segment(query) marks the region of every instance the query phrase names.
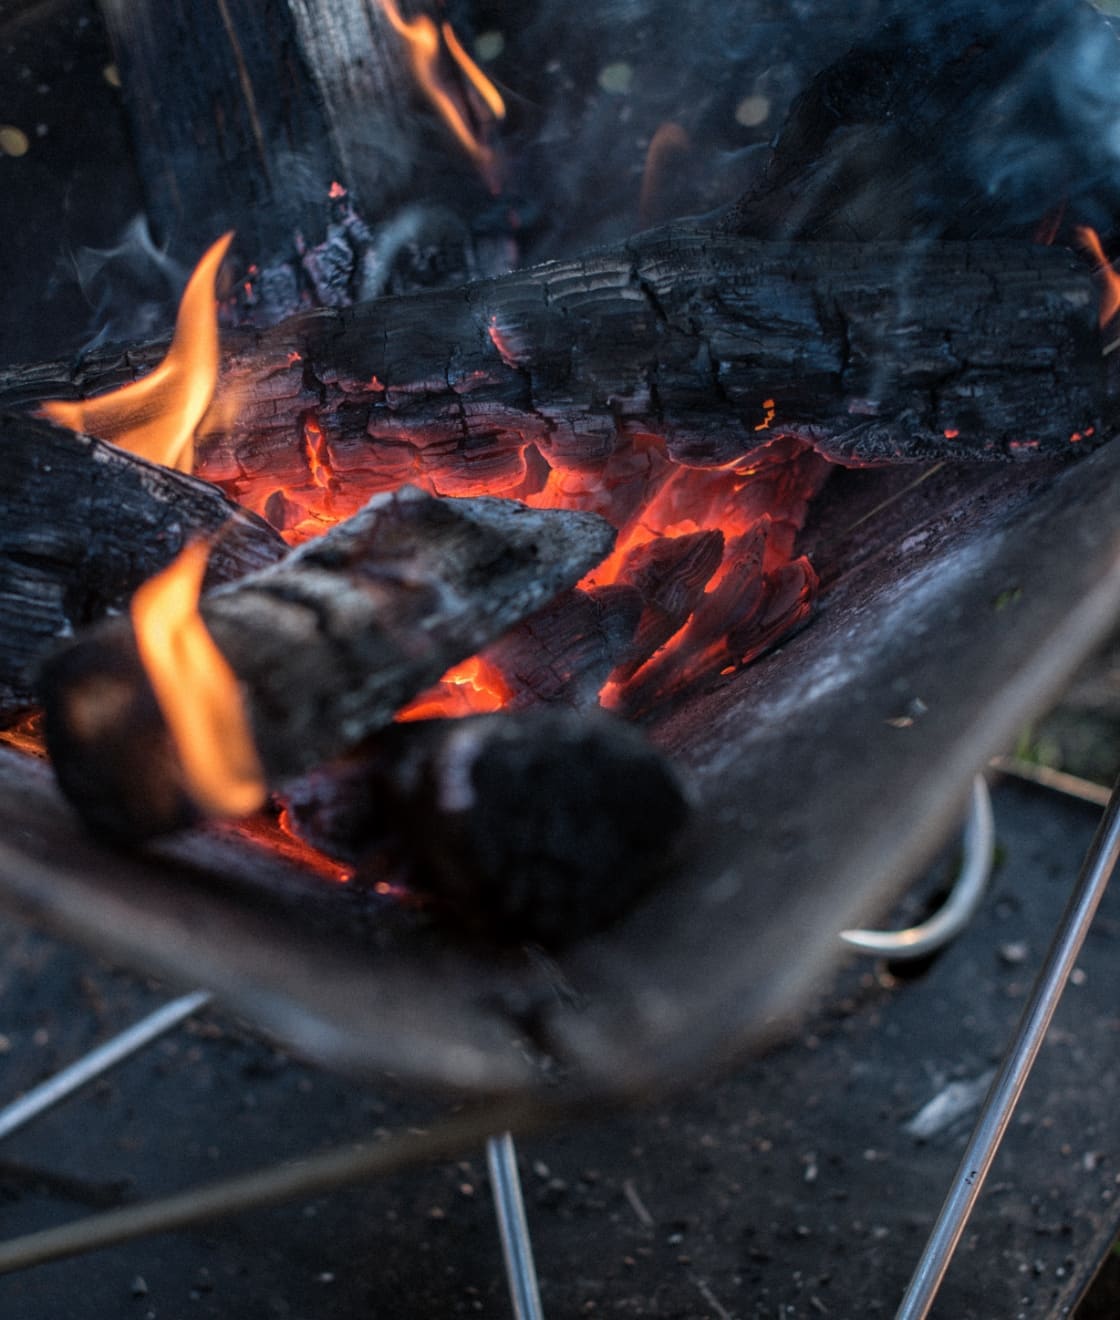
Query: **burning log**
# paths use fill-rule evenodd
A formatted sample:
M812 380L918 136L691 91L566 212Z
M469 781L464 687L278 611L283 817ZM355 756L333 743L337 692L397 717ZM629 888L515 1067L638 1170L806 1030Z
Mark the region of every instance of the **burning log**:
M314 503L327 489L337 517L354 512L371 490L414 479L442 493L521 493L540 480L540 467L595 469L625 443L661 438L671 459L699 467L729 463L780 435L799 437L840 462L999 458L1066 452L1072 439L1105 434L1118 386L1097 321L1099 291L1092 265L1080 254L1018 242L826 244L764 242L681 224L640 236L626 245L446 291L430 291L293 317L261 335L227 335L219 404L200 437L201 473L238 494L275 471L275 495ZM8 371L0 381L0 404L32 403L53 396L95 393L128 378L162 355L155 349L87 360L80 370L48 365ZM311 436L321 459L314 475L308 457Z
M206 585L217 586L278 561L288 549L272 529L206 482L154 464L99 441L27 417L0 415L0 725L34 703L33 672L48 644L124 605L142 581L171 562L192 536L215 536Z
M532 940L553 948L611 924L672 871L689 812L684 792L666 760L633 728L607 716L538 712L399 724L374 736L351 757L320 769L291 786L288 797L290 823L314 846L384 877L386 864L398 866L409 888L433 899L461 925L501 939Z
M576 589L561 596L510 631L482 654L502 675L508 689L507 709L522 710L538 703L561 704L574 708L596 705L603 684L632 645L642 612L642 597L633 587L619 584L585 590Z
M197 610L221 658L238 682L264 781L273 786L341 752L391 720L398 709L451 666L471 655L575 582L610 550L614 532L596 515L531 509L505 500L442 501L407 488L372 499L362 513L274 567L207 596ZM132 842L171 830L199 817L199 793L193 792L182 753L144 667L130 620L114 618L90 630L46 661L40 679L48 748L62 787L93 830L112 838Z

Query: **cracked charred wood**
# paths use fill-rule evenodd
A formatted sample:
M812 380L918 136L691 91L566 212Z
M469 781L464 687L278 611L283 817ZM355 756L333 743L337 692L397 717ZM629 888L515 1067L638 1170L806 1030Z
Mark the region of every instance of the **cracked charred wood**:
M460 926L504 940L531 940L553 948L611 924L673 870L689 814L685 792L668 762L632 727L602 714L537 711L399 724L374 736L349 758L324 767L292 785L288 800L289 818L298 832L316 847L359 865L373 879L398 874L411 891L429 897Z
M639 236L629 244L446 291L431 291L293 317L263 334L228 334L219 405L201 430L201 473L236 492L246 475L269 471L279 491L315 491L307 456L306 427L321 431L338 509L351 512L362 490L416 478L445 493L516 493L540 478L538 452L551 467L595 469L621 444L653 435L683 464L726 464L779 435L797 436L839 461L972 460L1067 452L1072 437L1105 436L1119 382L1098 326L1099 286L1089 261L1068 250L1014 242L827 244L763 242L681 224ZM132 376L160 354L149 350L88 360L78 372L51 366L11 370L0 384L0 403L90 394Z
M395 494L374 497L360 514L288 556L282 563L205 596L198 607L207 629L238 680L264 778L273 786L352 746L390 720L411 697L571 585L610 551L615 533L597 515L532 509L504 499L440 500L406 487ZM47 745L61 787L94 831L119 841L136 841L177 828L197 816L171 736L140 662L130 618L116 618L94 627L48 658L39 677Z
M509 690L508 709L519 710L541 703L577 709L596 705L601 688L622 658L630 652L644 607L640 593L629 585L614 584L601 587L567 592L517 626L481 654L498 669Z
M201 0L188 6L169 6L154 0L99 0L116 55L150 215L162 235L173 236L181 251L204 247L223 229L236 227L257 260L290 250L296 230L314 235L331 181L341 178L378 196L378 189L400 188L415 149L408 113L410 75L386 22L355 0L323 7L292 0ZM365 118L365 134L355 134L359 113Z
M207 586L216 586L272 564L289 552L284 542L266 523L237 505L211 484L149 462L114 447L27 416L0 416L0 726L34 703L33 673L50 643L123 606L142 581L166 566L192 537L217 536L207 572Z
M118 63L150 219L180 260L206 247L220 231L234 227L252 268L243 282L244 306L261 325L309 304L340 306L383 292L398 276L430 285L438 272L446 283L486 269L487 239L471 232L474 214L494 208L476 160L458 143L417 82L408 41L381 6L368 0L201 0L189 5L167 5L158 0L99 0ZM489 137L486 107L446 49L439 50L434 70L448 105L454 103L480 136ZM433 23L428 34L438 48L447 43ZM431 21L417 14L413 30Z

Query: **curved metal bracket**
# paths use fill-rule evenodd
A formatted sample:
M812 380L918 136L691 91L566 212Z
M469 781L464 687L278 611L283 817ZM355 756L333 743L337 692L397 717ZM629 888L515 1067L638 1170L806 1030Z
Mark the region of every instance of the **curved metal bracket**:
M840 938L846 945L861 952L897 961L922 958L936 952L963 931L977 911L986 889L994 853L995 834L990 796L984 776L978 774L973 781L969 815L964 832L962 864L951 893L944 905L928 920L918 925L897 931L856 929L841 931Z

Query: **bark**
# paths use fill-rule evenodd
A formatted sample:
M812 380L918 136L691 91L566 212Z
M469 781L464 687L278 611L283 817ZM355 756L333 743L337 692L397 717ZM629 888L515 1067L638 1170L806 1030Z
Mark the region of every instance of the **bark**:
M51 642L122 606L142 581L168 564L192 537L217 535L206 579L212 587L277 562L288 549L273 530L207 483L148 462L116 448L32 418L0 415L0 725L34 703L34 669Z
M542 479L538 452L549 466L593 469L633 437L659 436L674 459L699 466L727 463L779 435L797 436L841 462L1002 458L1066 452L1072 437L1105 436L1118 384L1097 323L1099 289L1089 261L1069 251L1016 243L769 244L690 225L642 235L627 245L481 282L294 317L262 335L228 334L219 407L203 427L201 472L237 492L266 471L270 488L298 499L315 489L302 436L311 419L324 433L337 510L350 513L374 490L415 478L444 493L517 492ZM83 395L125 380L161 356L157 345L140 352L102 356L75 371L52 364L9 371L0 382L0 403L32 402L53 395Z
M574 583L610 550L613 531L593 514L533 510L507 500L441 501L407 488L393 496L377 497L356 517L271 569L204 597L199 610L213 639L240 682L257 751L268 783L277 784L348 748L390 720L411 697ZM120 617L91 629L49 660L40 681L48 748L62 787L93 829L117 839L134 840L176 828L194 816L175 752L139 662L130 621Z
M672 873L688 811L684 793L666 760L634 729L604 715L538 712L400 724L374 737L349 759L322 768L294 786L289 796L289 817L298 831L319 849L367 866L372 878L395 866L411 891L432 898L457 926L503 940L532 940L553 948L600 929L624 914L661 879Z
M314 236L322 221L322 203L333 180L364 181L372 198L379 186L399 187L409 168L408 71L383 23L355 0L320 8L316 24L301 0L172 0L101 0L101 8L118 62L150 219L159 233L173 239L179 252L200 250L225 228L238 228L243 250L259 260L290 250L297 229ZM369 147L358 162L355 135L359 106L368 119L364 142L388 144L371 160Z

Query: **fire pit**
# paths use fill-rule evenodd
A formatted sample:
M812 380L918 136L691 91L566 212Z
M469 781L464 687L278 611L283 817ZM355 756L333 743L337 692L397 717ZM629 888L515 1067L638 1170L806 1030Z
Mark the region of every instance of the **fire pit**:
M1019 77L1025 51L950 8L919 35L898 18L813 77L793 104L766 170L714 222L675 225L595 254L468 285L344 307L356 288L326 279L329 247L306 251L302 277L328 306L260 331L227 331L215 406L201 384L219 365L207 301L229 240L214 246L189 285L172 349L88 353L77 372L56 364L7 372L2 396L10 407L91 394L148 372L119 396L45 404L52 419L148 451L159 409L181 410L166 460L188 469L197 418L200 471L296 542L355 514L370 494L413 480L438 499L500 494L541 509L541 536L554 507L606 513L619 531L614 555L571 560L576 591L448 676L405 715L428 717L510 704L603 702L643 722L695 800L678 877L610 929L574 928L546 962L432 929L398 898L394 874L344 892L288 840L271 853L214 828L124 860L62 830L44 773L12 760L10 812L47 813L6 867L22 905L176 974L210 968L209 983L264 1012L264 1021L338 1067L384 1068L485 1092L556 1084L627 1091L679 1075L767 1033L827 962L834 932L884 900L947 831L974 770L1055 687L1112 620L1114 587L1109 448L1066 469L1058 455L1105 439L1116 388L1092 262L1023 241L1024 223L967 195L933 221L896 207L876 223L863 206L869 180L835 164L842 142L872 140L880 170L902 149L888 123L958 112L889 83L886 104L861 102L851 89L892 44L921 37L938 99L966 73L979 104ZM5 448L26 525L53 504L50 540L10 532L14 617L54 573L57 605L32 621L6 681L9 712L39 695L26 686L43 640L116 606L184 540L184 525L210 530L233 511L216 494L13 416ZM126 721L99 694L136 662L123 622L102 656L53 669L55 748L64 785L101 832L140 839L191 817L165 734L141 668ZM268 783L283 782L386 718L352 712L347 680L323 651L308 709L336 709L319 733L290 706L303 645L281 630L274 656L263 632L234 662ZM502 158L500 96L445 23L436 60L411 71L490 192L536 158ZM280 540L238 512L211 563L211 581L229 580L284 553ZM363 175L339 120L335 146L356 177L329 189L335 234L361 246ZM111 10L137 107L165 51ZM545 601L532 593L424 662L429 678ZM1057 6L1043 19L1072 46L1108 57L1109 30L1079 6ZM234 586L207 608L226 660L237 651L241 600ZM416 51L422 29L386 3L370 40ZM1100 215L1100 188L1046 232L1068 240ZM121 919L112 890L130 873L154 924ZM24 860L53 865L74 850L62 883L26 886ZM833 219L791 201L823 174ZM85 540L111 542L113 571L90 579ZM664 151L684 140L666 132L645 163L648 213ZM239 315L265 315L261 267L252 267ZM297 35L313 80L325 78L322 45L302 26ZM90 461L102 465L101 504L73 500ZM916 199L947 164L936 150L906 185ZM423 177L430 150L402 127L410 178ZM272 142L250 97L259 163L268 175ZM177 875L195 911L195 933L179 929ZM958 461L1032 456L1031 466L977 468ZM858 469L894 458L926 463L903 474ZM133 548L156 518L162 530L137 562ZM820 580L815 620L774 653L775 643L807 619ZM126 489L138 523L113 522ZM956 241L971 215L986 243ZM293 906L322 930L289 929ZM339 68L366 38L346 32ZM276 577L275 600L306 589ZM852 783L845 764L867 766L867 782ZM324 834L316 789L309 828ZM105 720L113 741L86 744ZM164 144L178 172L196 168ZM838 224L861 241L836 246Z
M413 718L545 701L585 707L595 697L640 724L681 781L682 823L650 850L674 854L670 880L640 884L597 926L504 939L418 914L388 868L346 885L265 820L252 838L218 823L123 854L85 835L39 763L0 749L0 881L12 909L135 965L211 989L263 1027L331 1068L525 1100L527 1116L561 1105L649 1095L775 1036L835 956L836 932L881 908L953 827L973 772L1049 699L1120 613L1120 517L1112 508L1114 371L1108 267L1110 184L1069 186L1066 206L1009 212L1025 180L981 206L977 179L934 221L924 198L955 156L940 151L875 215L861 158L886 177L933 114L946 132L963 123L951 94L966 80L987 107L1023 57L984 29L962 46L962 16L949 5L922 74L940 90L928 105L890 77L869 104L852 91L886 53L917 37L903 18L805 83L765 169L737 179L737 202L717 215L499 276L514 224L487 245L472 229L460 279L431 290L393 259L379 275L358 146L323 85L323 41L292 8L301 51L333 122L332 162L355 170L327 187L331 233L287 264L271 261L269 224L292 227L279 198L228 316L215 406L206 391L166 460L188 470L195 437L204 484L29 420L28 406L127 445L136 429L126 400L154 396L199 351L180 326L173 342L5 371L0 386L10 440L35 452L13 488L60 506L41 535L31 514L0 548L22 577L12 600L51 599L25 650L116 609L188 539L233 515L235 532L218 546L200 616L244 694L258 797L368 734L416 694ZM550 588L490 589L479 573L449 652L424 650L414 686L377 715L284 640L256 671L238 619L259 619L265 590L285 609L319 599L322 636L348 638L329 616L346 588L283 575L358 564L354 598L420 590L445 603L471 574L384 567L383 541L351 551L380 508L482 506L495 497L517 499ZM122 618L81 637L33 691L25 658L6 680L10 714L42 696L80 748L69 771L52 737L62 783L100 832L133 841L214 811L195 788L164 704ZM477 177L482 196L510 188L492 85L445 22L435 65L412 68ZM157 534L149 546L95 530L114 546L113 573L90 582L81 525L116 504L117 482ZM1085 6L1048 5L1040 27L1108 61L1111 31ZM309 702L336 722L321 740L289 720L290 667L316 673ZM605 512L619 540L569 564L548 528L597 527ZM136 96L167 51L131 46L127 22L109 5ZM658 213L659 173L689 133L650 137L642 210ZM152 717L156 733L95 751L116 709ZM372 40L417 40L421 28L386 2ZM246 99L264 178L276 163L265 106ZM126 674L130 687L90 715L75 694ZM244 583L239 578L335 522L340 532ZM141 828L109 780L121 767L146 796ZM523 255L565 250L556 225L526 230ZM102 497L78 506L52 476L63 466ZM393 643L413 660L437 610ZM515 540L481 550L479 564L516 561ZM121 405L86 399L140 375ZM324 305L260 327L311 294ZM473 602L502 597L486 632ZM411 732L404 723L390 737L406 748L435 735ZM202 266L205 304L222 254ZM1042 220L1055 247L1029 243ZM1052 153L1026 171L1048 180ZM415 179L430 142L404 172Z

